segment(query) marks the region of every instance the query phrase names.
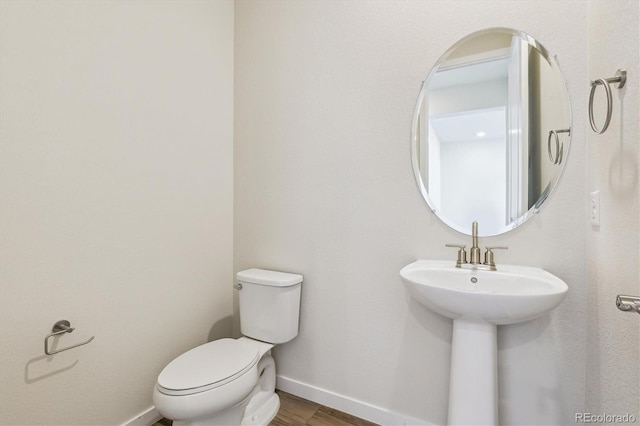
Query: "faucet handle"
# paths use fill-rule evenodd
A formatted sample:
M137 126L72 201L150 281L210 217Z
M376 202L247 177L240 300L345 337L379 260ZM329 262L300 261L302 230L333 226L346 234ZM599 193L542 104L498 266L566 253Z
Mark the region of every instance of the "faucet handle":
M467 261L466 250L465 252L466 245L446 244L445 243L445 247L449 247L458 248L458 255L456 263L456 268L460 268L462 264L464 264L468 263Z
M506 246L493 246L491 247L487 246L486 249L484 256L484 264L490 266L491 270L495 270L496 268L493 250L500 249L508 249L508 247Z

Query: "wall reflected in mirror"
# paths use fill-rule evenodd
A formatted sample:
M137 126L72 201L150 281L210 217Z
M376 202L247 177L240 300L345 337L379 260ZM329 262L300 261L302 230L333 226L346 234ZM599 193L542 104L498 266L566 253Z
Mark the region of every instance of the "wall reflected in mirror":
M495 28L474 33L457 42L438 61L423 84L414 115L412 134L412 160L418 186L431 209L443 222L462 233L470 234L472 221L479 221L481 235L498 235L523 223L540 208L557 183L567 158L570 138L569 132L558 132L570 128L571 114L567 88L556 62L539 43L526 33L502 28Z

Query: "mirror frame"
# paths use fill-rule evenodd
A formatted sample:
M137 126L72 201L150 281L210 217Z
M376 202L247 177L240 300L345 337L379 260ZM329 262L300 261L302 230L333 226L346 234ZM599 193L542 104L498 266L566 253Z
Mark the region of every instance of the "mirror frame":
M567 142L563 146L562 157L564 161L554 181L550 181L551 187L548 191L544 191L529 210L505 227L503 231L495 233L482 233L481 223L478 235L484 237L502 235L522 225L538 213L548 198L556 189L563 174L571 147L573 124L573 114L567 81L559 66L556 57L551 55L548 50L537 41L534 37L523 31L505 27L492 27L470 33L458 40L442 54L432 67L427 77L422 83L414 111L411 127L411 159L414 177L422 196L432 213L444 224L454 230L466 235L471 235L471 223L467 229L448 222L441 214L432 201L424 184L420 170L417 150L418 140L417 127L421 109L430 83L442 63L446 61L450 54L459 47L473 38L490 33L501 33L519 37L527 42L531 46L536 49L558 75L566 92L568 110L569 132Z

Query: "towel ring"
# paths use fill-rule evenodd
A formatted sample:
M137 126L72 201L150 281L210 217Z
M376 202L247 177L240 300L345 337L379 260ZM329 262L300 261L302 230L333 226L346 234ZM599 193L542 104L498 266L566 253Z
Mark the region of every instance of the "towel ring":
M617 88L619 89L623 88L626 82L626 75L627 73L625 69L618 69L616 73L615 77L604 79L601 78L591 82L591 90L590 92L588 109L589 115L589 119L592 130L598 134L604 133L607 129L610 123L612 115L612 109L613 105L611 89L609 85L611 83L618 83ZM598 129L594 119L593 110L594 106L593 102L596 89L598 85L602 85L605 89L607 100L607 111L605 121L601 129Z
M558 133L570 133L570 128L566 129L554 130L549 131L548 140L548 153L551 164L556 165L561 164L563 157L563 144L561 144L559 138ZM553 135L555 138L555 159L552 152L551 145Z

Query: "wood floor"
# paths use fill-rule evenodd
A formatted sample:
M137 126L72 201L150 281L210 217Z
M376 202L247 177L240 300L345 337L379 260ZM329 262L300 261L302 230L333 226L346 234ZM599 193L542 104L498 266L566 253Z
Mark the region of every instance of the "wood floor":
M358 418L353 416L281 391L277 390L280 400L280 408L278 413L269 426L302 426L306 425L311 426L376 426L376 424ZM170 426L171 422L165 419L163 419L151 426Z
M270 424L270 426L299 426L303 425L316 426L374 426L375 424L333 409L278 390L281 405L278 414Z

